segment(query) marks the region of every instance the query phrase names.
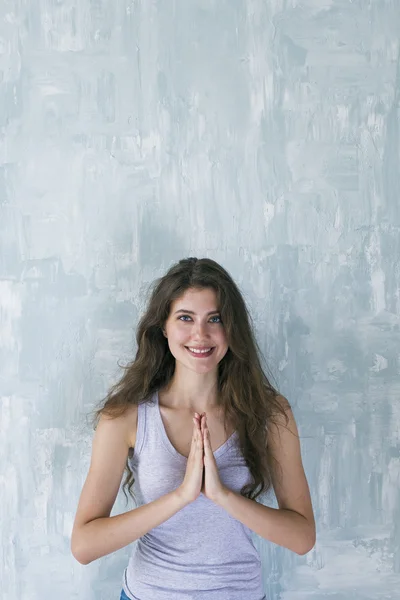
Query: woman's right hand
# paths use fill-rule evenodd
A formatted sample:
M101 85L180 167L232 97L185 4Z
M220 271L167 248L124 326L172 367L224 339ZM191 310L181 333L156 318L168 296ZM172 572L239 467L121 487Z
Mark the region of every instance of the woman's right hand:
M202 486L204 466L203 438L197 418L201 416L197 412L193 418L194 424L190 452L187 461L186 472L182 483L177 490L180 496L188 503L193 502L200 494Z

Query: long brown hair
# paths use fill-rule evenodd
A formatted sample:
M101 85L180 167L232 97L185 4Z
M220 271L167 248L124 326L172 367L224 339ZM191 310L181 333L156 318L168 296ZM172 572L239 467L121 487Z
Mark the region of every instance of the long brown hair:
M218 366L218 387L219 403L226 424L231 423L237 431L241 451L254 481L242 487L240 494L253 500L271 488L272 478L273 458L267 444L268 433L272 424L276 423L276 417L283 416L287 423L286 408L290 405L270 383L261 366L261 353L253 329L251 317L238 287L225 269L210 258L184 258L171 267L164 276L154 281L151 287L151 296L144 314L139 321L136 331L137 352L133 361L122 367L125 371L120 380L112 386L99 408L94 411L93 425L95 430L102 413L112 417L122 416L132 405L148 401L155 391L168 385L175 371L175 359L161 330L169 315L172 303L179 298L189 289L203 289L210 288L215 291L228 346L228 350ZM130 494L134 479L128 456L126 464L127 473L123 486L124 495L126 485Z

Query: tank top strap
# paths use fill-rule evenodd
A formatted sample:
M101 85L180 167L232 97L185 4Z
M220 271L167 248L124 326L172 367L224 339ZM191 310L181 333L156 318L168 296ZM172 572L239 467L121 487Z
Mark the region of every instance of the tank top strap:
M138 404L137 428L136 435L136 439L134 451L131 455L134 459L139 457L145 444L146 437L154 435L154 429L159 429L159 425L155 411L158 409L157 402L157 394L155 391L149 399Z

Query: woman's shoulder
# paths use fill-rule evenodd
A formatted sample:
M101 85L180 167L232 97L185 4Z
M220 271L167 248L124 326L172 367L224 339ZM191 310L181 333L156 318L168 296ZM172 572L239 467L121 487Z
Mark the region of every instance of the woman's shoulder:
M129 404L124 410L123 412L117 415L113 415L105 411L105 412L100 415L99 421L97 427L103 422L112 423L112 429L118 432L118 436L125 438L129 446L133 448L135 444L138 418L138 404Z

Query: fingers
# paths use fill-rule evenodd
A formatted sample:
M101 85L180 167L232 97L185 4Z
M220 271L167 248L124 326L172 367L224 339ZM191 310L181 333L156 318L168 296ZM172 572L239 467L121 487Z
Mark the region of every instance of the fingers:
M194 444L196 448L201 448L203 440L202 439L201 433L199 430L198 424L195 418L193 418L194 426L193 431L192 444Z
M206 413L202 413L200 416L199 413L195 412L195 416L193 420L201 438L202 445L205 446L208 438L209 433L207 425L206 417Z
M206 422L206 414L204 413L203 412L200 416L198 413L194 413L195 415L194 420L195 418L196 423L198 423L200 428L201 429L204 423L205 424Z

